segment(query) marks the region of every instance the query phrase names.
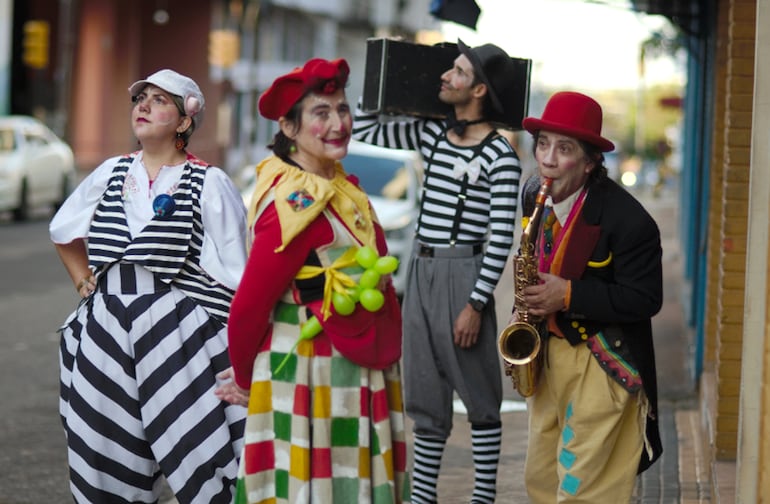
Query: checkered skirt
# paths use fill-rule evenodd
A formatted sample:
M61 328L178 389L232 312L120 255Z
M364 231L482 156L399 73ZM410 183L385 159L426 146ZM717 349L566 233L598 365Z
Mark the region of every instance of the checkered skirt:
M331 344L324 332L292 349L299 336L299 326L305 319L305 308L297 305L281 303L275 309L272 335L255 359L245 433L245 449L240 465L236 503L245 503L394 503L408 501L408 479L406 471L406 451L400 370L398 362L384 370L374 370L359 366L342 356ZM272 375L288 352L289 360L276 376Z

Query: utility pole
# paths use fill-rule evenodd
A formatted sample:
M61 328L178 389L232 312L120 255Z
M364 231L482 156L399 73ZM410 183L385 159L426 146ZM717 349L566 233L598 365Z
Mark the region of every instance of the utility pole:
M77 0L59 0L59 19L56 64L53 77L55 83L56 95L53 122L51 126L55 133L62 138L68 138L68 122L71 105L72 71L75 48L75 33L77 5Z
M13 10L13 0L0 0L0 116L10 114L11 54L13 26L12 28Z

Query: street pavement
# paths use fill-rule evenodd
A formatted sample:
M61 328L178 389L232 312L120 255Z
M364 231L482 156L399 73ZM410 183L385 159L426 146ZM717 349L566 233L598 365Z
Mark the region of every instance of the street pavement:
M29 222L18 224L0 218L0 349L0 474L0 504L38 504L48 502L55 504L72 502L68 489L65 439L58 414L58 335L55 331L77 304L77 295L48 238L47 231L48 214L37 215Z
M0 318L4 322L0 327L0 389L3 399L0 408L0 504L55 504L72 502L68 492L65 439L58 417L58 327L77 302L76 294L47 237L47 213L23 225L0 219ZM639 198L655 218L661 229L664 253L664 306L653 321L661 405L661 424L665 450L662 459L640 477L633 503L683 503L679 461L680 451L676 419L678 414L694 409L695 394L690 371L690 332L684 325L680 300L682 276L678 232L678 209L673 194L667 193L656 199L642 192ZM503 442L498 480L498 502L527 503L522 471L527 445L527 414L523 403L506 378L503 420ZM444 454L439 485L439 503L469 503L473 485L473 468L469 426L464 413L455 411L453 431ZM499 328L507 323L512 304L512 275L507 270L496 292ZM161 504L171 504L176 501L169 496ZM696 502L708 503L707 497Z

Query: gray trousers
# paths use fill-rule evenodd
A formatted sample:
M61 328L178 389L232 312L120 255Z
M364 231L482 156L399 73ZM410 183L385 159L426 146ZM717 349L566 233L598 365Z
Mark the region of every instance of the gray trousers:
M472 348L464 349L454 345L453 326L455 320L466 305L472 292L482 264L483 254L474 254L472 247L435 248L433 258L419 255L419 244L415 243L408 266L407 281L403 303L403 364L405 411L414 423L414 433L426 437L447 439L451 433L453 392L457 393L468 411L468 421L475 425L487 425L499 422L502 397L502 381L497 344L497 326L494 299L490 299L483 312L478 342Z

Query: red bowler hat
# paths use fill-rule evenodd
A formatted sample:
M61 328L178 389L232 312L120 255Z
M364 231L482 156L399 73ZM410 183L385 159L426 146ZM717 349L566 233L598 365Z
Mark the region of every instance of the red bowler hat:
M558 92L551 97L545 107L541 119L530 117L524 119L521 124L527 131L533 134L541 130L551 131L573 137L596 146L603 152L613 151L615 147L612 142L601 136L602 120L602 109L598 102L586 95L575 92Z
M302 68L297 67L289 73L275 79L271 86L260 96L258 106L260 114L268 119L277 120L288 113L292 106L296 103L310 91L314 91L324 94L330 94L346 85L349 72L348 63L343 59L329 60L315 58L306 62Z

